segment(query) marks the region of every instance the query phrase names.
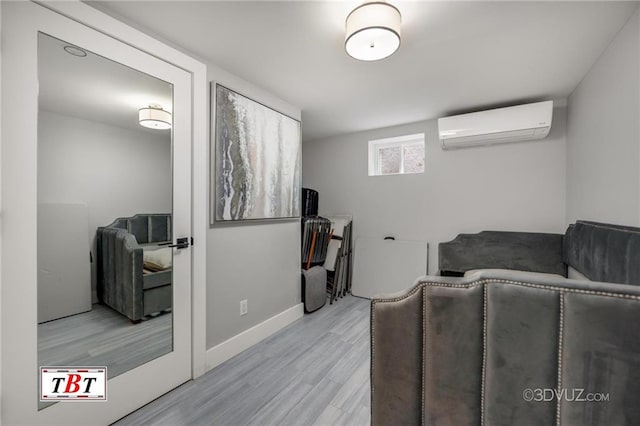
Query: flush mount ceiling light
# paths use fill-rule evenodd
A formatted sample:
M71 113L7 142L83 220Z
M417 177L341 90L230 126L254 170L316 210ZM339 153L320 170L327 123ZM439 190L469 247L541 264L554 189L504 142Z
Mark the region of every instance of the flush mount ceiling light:
M87 52L82 49L75 46L69 45L68 45L64 47L64 50L68 53L74 56L81 57L85 57L87 56Z
M372 61L383 59L393 54L398 48L401 41L400 37L401 15L397 8L386 2L371 2L363 4L352 11L346 18L346 35L345 48L348 54L357 60Z
M172 125L171 114L167 111L163 110L162 106L153 104L139 110L139 124L144 127L155 129L170 129Z

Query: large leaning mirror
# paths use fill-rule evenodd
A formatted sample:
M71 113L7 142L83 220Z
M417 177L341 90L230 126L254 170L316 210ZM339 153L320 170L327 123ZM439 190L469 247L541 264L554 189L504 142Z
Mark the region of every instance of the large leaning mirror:
M165 82L40 32L38 48L39 102L38 135L38 360L40 366L106 366L110 379L172 351L173 342L172 295L172 237L172 84Z

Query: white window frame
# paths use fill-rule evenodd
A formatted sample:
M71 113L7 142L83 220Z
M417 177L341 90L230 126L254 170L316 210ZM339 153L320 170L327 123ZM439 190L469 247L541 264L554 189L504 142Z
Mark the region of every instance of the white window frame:
M409 174L424 173L424 164L422 172L405 172L404 167L404 158L406 148L418 145L425 147L425 156L426 158L425 133L420 133L408 135L374 140L368 141L368 176L383 176ZM401 151L400 158L400 168L398 173L389 173L381 174L380 149L392 148L390 147L400 147Z

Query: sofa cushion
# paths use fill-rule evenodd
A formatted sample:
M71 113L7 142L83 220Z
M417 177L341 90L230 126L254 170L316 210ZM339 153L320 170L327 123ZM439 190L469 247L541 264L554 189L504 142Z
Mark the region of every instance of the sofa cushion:
M138 243L140 244L144 244L149 242L148 224L148 220L146 215L137 215L128 219L128 231L135 236Z
M583 274L579 271L570 266L568 268L568 278L571 279L582 280L591 281Z
M563 244L563 252L564 262L580 272L590 280L626 284L640 285L640 235L640 228L583 221L578 221L567 230Z
M164 214L159 214L155 215L148 215L149 227L149 241L150 243L170 241L172 239L171 232L171 216Z
M172 267L172 256L173 256L171 248L166 247L155 250L144 250L143 255L143 259L145 268L154 271L165 270Z
M465 272L464 276L467 277L474 274L482 272L496 273L511 272L517 272L520 276L524 280L537 277L554 278L558 278L562 279L566 278L563 275L547 273L537 272L524 271L520 270L502 269L477 269Z

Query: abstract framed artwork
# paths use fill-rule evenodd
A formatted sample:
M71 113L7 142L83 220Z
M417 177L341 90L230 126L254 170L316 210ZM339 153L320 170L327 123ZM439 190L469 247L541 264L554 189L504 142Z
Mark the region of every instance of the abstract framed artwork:
M300 217L301 155L301 126L299 121L292 118L223 86L212 82L211 86L213 103L212 113L214 145L211 150L215 154L212 160L214 165L212 176L212 223L221 222L253 220L273 220Z

